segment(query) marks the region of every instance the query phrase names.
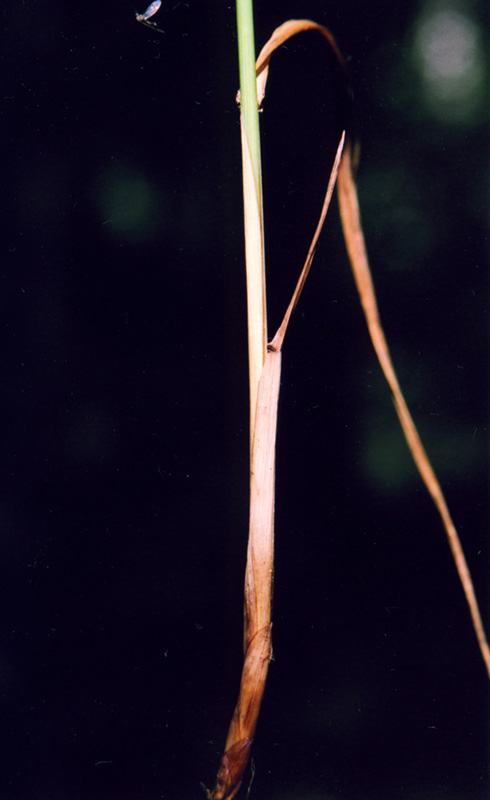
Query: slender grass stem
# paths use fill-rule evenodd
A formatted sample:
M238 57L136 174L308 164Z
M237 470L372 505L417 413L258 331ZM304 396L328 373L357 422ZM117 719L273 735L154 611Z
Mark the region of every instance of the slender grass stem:
M243 181L245 244L247 289L250 395L250 451L252 447L256 413L258 385L265 359L267 342L265 280L262 197L259 126L256 83L253 8L252 0L237 0L237 22L239 61Z

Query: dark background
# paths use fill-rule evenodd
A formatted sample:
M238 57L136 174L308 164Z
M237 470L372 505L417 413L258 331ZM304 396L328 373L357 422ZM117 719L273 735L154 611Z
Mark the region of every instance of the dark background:
M111 0L100 4L36 0L6 4L2 14L2 167L1 361L1 699L0 800L176 800L202 797L199 781L212 786L237 693L241 666L242 589L247 532L248 408L239 126L234 94L238 87L234 5L223 2L166 2L156 17L163 36L135 23L133 3ZM370 346L333 207L303 296L285 341L279 421L276 513L275 652L254 749L252 800L480 800L488 795L488 683L441 524L407 453L389 394ZM255 2L257 48L288 17L310 17L332 28L347 59L354 92L362 156L358 176L363 219L382 316L404 389L461 535L484 616L489 626L487 449L489 152L489 4L482 2L282 2ZM341 120L331 58L313 34L289 43L273 61L262 124L270 328L278 324L314 230Z

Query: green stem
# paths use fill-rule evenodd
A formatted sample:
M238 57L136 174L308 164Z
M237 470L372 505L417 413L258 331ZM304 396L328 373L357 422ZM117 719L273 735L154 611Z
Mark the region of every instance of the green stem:
M253 8L253 0L237 0L236 10L237 16L238 49L239 61L240 91L240 103L249 145L257 193L261 197L261 175L259 126L256 83Z
M252 448L257 402L258 386L265 360L267 341L263 225L259 125L255 68L255 56L252 0L237 0L237 21L240 79L240 99L242 150L246 269L250 389L250 444Z

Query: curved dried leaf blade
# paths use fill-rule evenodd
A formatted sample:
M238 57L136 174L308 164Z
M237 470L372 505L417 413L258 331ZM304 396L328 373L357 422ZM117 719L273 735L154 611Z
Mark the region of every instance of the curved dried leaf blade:
M338 176L338 193L341 218L348 253L372 342L383 372L392 392L398 417L407 443L418 470L427 489L434 502L443 524L470 612L479 647L485 666L490 678L490 652L470 573L459 537L450 514L440 485L420 439L417 429L408 408L398 381L380 319L363 235L356 189L352 171L352 156L349 144L345 149Z

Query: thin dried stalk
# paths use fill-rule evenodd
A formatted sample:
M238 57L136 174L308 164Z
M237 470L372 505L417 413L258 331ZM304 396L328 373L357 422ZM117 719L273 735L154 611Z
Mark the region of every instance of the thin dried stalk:
M242 151L242 169L244 208L244 224L247 278L247 301L249 357L250 405L250 453L252 449L257 405L258 387L262 370L265 362L267 339L265 273L262 200L261 184L257 185L243 116L240 112Z

